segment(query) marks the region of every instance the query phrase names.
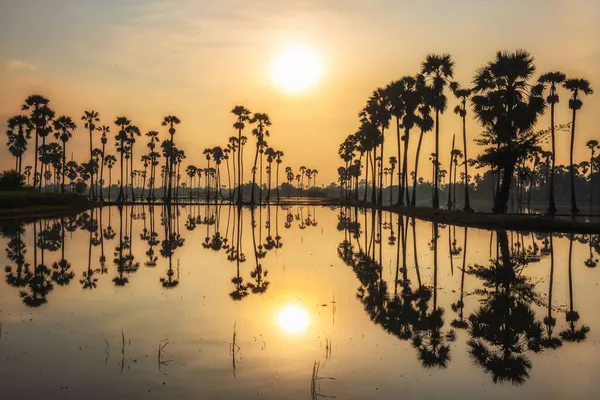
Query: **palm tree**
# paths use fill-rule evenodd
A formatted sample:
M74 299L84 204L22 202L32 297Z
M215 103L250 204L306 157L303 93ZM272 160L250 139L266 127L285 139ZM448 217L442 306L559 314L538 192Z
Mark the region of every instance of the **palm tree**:
M466 121L467 109L467 101L472 94L472 90L468 88L461 88L457 82L452 82L450 87L456 98L460 100L460 104L455 107L454 113L460 116L462 120L463 134L463 150L465 162L464 161L465 186L464 191L465 201L463 210L467 212L471 212L473 211L470 205L469 190L468 158L467 147Z
M107 140L107 136L110 132L110 127L105 125L97 128L102 133L101 140L102 147L101 151L100 170L100 181L101 185L100 190L100 201L103 201L103 185L104 187L103 173L105 162L104 163L106 153L105 151Z
M478 93L471 100L475 114L486 130L479 144L488 146L484 154L479 157L479 162L502 169L502 180L494 200L493 213L506 213L515 167L519 160L526 158L534 149L539 141L538 133L532 131L540 115L544 113L545 103L541 95L542 89L539 85L532 86L529 82L536 70L533 57L523 49L515 52L498 52L495 59L479 69L474 80L473 92Z
M133 150L135 142L136 141L135 136L141 136L141 133L138 127L134 125L129 125L126 130L127 134L129 135L127 141L129 145L130 161L130 173L131 181L132 199L135 203L135 192L133 175L134 171L133 165L134 157Z
M43 107L36 111L36 118L41 127L39 131L39 135L42 139L42 144L40 148L39 147L40 152L39 156L41 159L45 159L47 147L46 144L46 138L52 131L52 121L55 116L55 112L47 107ZM40 177L44 177L44 168L48 163L42 163L40 170ZM42 179L40 179L38 189L41 190Z
M593 186L594 166L595 162L594 161L595 154L595 150L599 148L599 144L598 140L593 139L586 142L586 147L590 149L591 153L590 160L589 165L590 163L590 180L589 184L590 188L589 199L589 204L591 208L593 204L593 192L594 184Z
M193 165L189 165L186 169L186 173L190 179L190 183L189 187L190 189L189 193L190 201L192 200L193 180L195 176L196 176L198 172L198 168L197 167Z
M148 156L150 161L150 168L149 191L147 200L155 199L154 186L156 178L156 168L159 164L158 159L161 155L155 151L156 147L156 144L159 140L157 131L149 131L145 134L149 139L147 146L149 150Z
M81 118L82 121L85 121L84 126L89 132L89 140L90 160L92 160L93 142L93 133L96 128L95 123L99 122L99 113L93 110L89 111L84 111L84 115ZM92 189L92 186L90 186L90 190L95 198L95 193ZM93 177L90 180L91 183L93 181Z
M64 115L59 117L53 122L55 131L55 138L59 139L62 143L62 172L61 189L61 193L64 194L64 186L66 159L66 144L72 136L72 131L76 129L76 125L70 117Z
M421 146L424 133L431 131L434 126L434 121L431 117L431 108L433 96L433 90L425 84L424 76L420 75L417 78L417 91L420 96L420 104L418 110L419 115L415 122L420 129L420 132L415 159L415 164L413 180L413 189L410 204L413 208L416 204L416 192L418 177L418 169Z
M573 160L573 155L576 124L576 112L581 109L583 103L580 99L580 94L589 95L594 93L588 80L580 78L570 78L563 83L563 87L571 92L572 96L569 100L569 107L572 111L571 135L570 146L570 165L571 187L571 213L575 214L579 212L576 204L575 183L575 166Z
M401 160L401 136L400 132L401 128L401 119L404 115L405 111L403 99L401 95L402 89L402 85L401 81L394 81L386 86L387 95L390 103L390 114L395 118L396 122L397 148L397 160ZM401 174L398 174L398 189L399 193L398 198L398 204L403 205L402 179ZM390 194L390 204L392 197ZM391 186L393 186L392 182Z
M246 142L242 140L242 132L245 127L245 123L250 122L251 120L251 112L243 106L238 105L233 108L231 112L236 116L236 121L233 126L234 128L238 130L238 144L239 148L237 162L238 179L237 202L241 204L243 196L242 190L243 180L243 173L242 156L243 146Z
M124 157L126 150L127 133L127 129L130 125L131 121L125 117L117 117L114 122L120 129L115 138L117 142L117 152L120 153L120 182L119 193L117 198L117 202L121 202L125 201L123 189L124 175ZM110 192L109 195L110 198Z
M280 165L282 162L282 157L284 156L284 152L279 150L278 149L275 153L276 171L276 193L278 202L280 200L279 187L279 169Z
M566 78L565 74L561 72L550 72L541 75L537 82L545 86L549 84L549 92L546 101L550 105L551 131L552 161L552 166L550 172L550 184L549 203L548 214L552 215L556 214L556 210L554 194L554 179L556 154L555 141L555 106L559 101L559 96L556 89L558 84L560 84L564 82Z
M9 137L9 149L16 158L16 162L17 166L16 169L21 175L22 169L22 157L27 149L27 142L31 137L31 133L34 128L34 125L29 117L24 115L18 115L9 118L7 122L8 128L7 134ZM13 138L13 149L10 148L11 142L11 138Z
M389 122L391 118L390 107L390 103L385 89L377 88L369 98L366 105L358 115L362 124L368 123L380 130L380 139L374 148L374 160L377 160L377 147L381 143L381 149L380 156L383 160L384 150L384 137L385 131L389 126ZM373 203L377 202L378 206L382 204L382 194L383 172L383 168L379 168L378 177L379 175L379 190L377 196L374 189L372 194ZM373 175L374 188L377 188L377 171ZM375 161L373 164L374 168L377 164Z
M250 122L253 123L257 123L257 127L253 129L252 133L257 139L255 157L253 165L253 176L251 192L251 204L254 205L255 201L254 195L256 182L256 174L258 157L260 149L266 144L264 138L270 135L268 128L271 124L268 114L264 113L255 113Z
M34 165L34 179L33 186L35 187L37 182L38 176L37 161L38 163L38 139L43 129L46 129L47 122L40 110L43 108L48 108L49 99L46 98L40 95L30 95L22 106L22 110L31 110L30 120L35 125L35 142Z
M165 116L161 125L164 126L169 126L169 133L172 147L175 145L174 140L174 134L177 132L174 126L180 124L181 121L177 117L173 115ZM171 154L171 159L167 161L168 178L167 199L170 203L171 200L173 164L173 160L174 154Z
M449 54L438 55L428 54L421 67L421 74L430 81L433 92L432 105L435 112L435 159L439 161L439 114L445 112L447 105L447 99L443 92L446 85L453 76L454 62ZM439 171L439 163L436 163L434 167L434 186L433 207L439 209L439 193L438 189Z

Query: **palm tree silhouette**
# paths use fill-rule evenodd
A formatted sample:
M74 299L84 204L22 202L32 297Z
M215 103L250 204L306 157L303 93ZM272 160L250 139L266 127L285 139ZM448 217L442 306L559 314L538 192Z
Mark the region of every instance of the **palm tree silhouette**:
M433 89L432 106L435 111L435 157L439 162L439 114L445 112L447 105L447 99L443 92L446 85L453 76L454 62L449 54L438 55L432 54L428 54L421 67L421 73L430 84L431 88ZM439 168L439 164L436 163L434 167L434 186L433 207L439 209L439 194L438 190Z
M238 105L233 108L231 112L236 116L236 121L233 126L234 128L238 130L238 144L239 148L237 162L238 179L237 198L237 202L240 203L242 202L243 194L242 190L243 180L243 166L242 161L243 151L243 147L245 143L242 139L242 132L245 127L245 124L249 122L251 123L251 112L243 106Z
M539 139L533 128L545 108L545 102L541 95L542 86L538 85L533 86L528 83L536 69L531 55L522 49L515 52L498 52L495 59L479 69L475 78L473 90L476 94L471 100L475 114L486 130L478 143L488 146L484 155L479 157L480 161L484 161L488 164L502 169L502 180L494 201L493 213L506 213L515 167L519 160L529 155Z
M590 164L589 186L590 184L589 203L591 209L593 202L593 190L594 186L593 177L594 179L595 151L596 149L600 148L598 140L593 139L586 142L586 147L590 149L591 152L589 166Z
M579 212L576 202L575 185L575 167L573 157L575 135L576 123L576 114L578 110L580 110L583 104L580 98L581 94L588 95L593 94L593 91L588 80L580 78L571 78L564 81L563 87L571 92L571 97L569 100L569 107L572 111L571 133L570 146L570 166L571 188L571 213L575 214Z
M27 110L31 110L30 120L35 125L35 142L34 165L34 179L33 186L35 187L37 183L38 171L37 167L38 155L38 140L42 130L46 128L47 121L44 117L44 114L39 111L44 108L48 109L49 99L40 95L30 95L25 101L21 108L23 111Z
M130 171L129 175L130 179L132 195L132 201L135 202L135 197L134 176L134 169L133 165L134 157L133 151L135 142L136 141L135 136L140 137L141 133L138 127L134 125L130 125L125 129L128 136L127 140L129 153ZM127 191L127 188L124 189Z
M109 170L109 175L108 196L109 201L111 198L112 176L112 169L114 165L117 161L114 155L110 154L106 154L104 160L104 165L106 165Z
M249 123L257 123L257 127L253 129L252 133L257 139L255 156L253 166L252 175L253 173L251 192L251 204L254 205L255 203L255 199L254 195L255 191L256 179L257 163L260 150L266 145L264 138L270 135L268 128L271 124L269 116L265 113L255 113Z
M465 162L464 164L465 184L464 193L465 199L465 204L463 210L467 212L471 212L473 211L470 205L469 190L468 160L467 145L466 123L467 107L467 101L473 92L468 88L463 88L456 82L452 82L450 87L456 98L460 100L460 104L455 107L454 113L460 116L462 120L463 134L463 150Z
M379 157L383 157L384 153L384 137L385 131L389 126L389 122L391 118L389 100L386 91L382 88L377 88L369 98L366 105L358 115L362 124L370 124L378 130L379 137L374 147L374 159L377 159L377 148L381 143L381 152ZM383 168L379 168L378 176L374 167L373 182L372 202L381 206L382 200ZM376 195L375 189L379 184L379 190Z
M64 194L65 192L64 183L65 185L66 148L66 144L72 136L72 131L77 128L75 124L71 118L63 115L57 118L53 123L55 131L55 138L59 139L62 143L62 166L63 164L62 172L61 189L61 193Z
M174 135L176 132L175 125L181 124L179 118L173 115L164 117L161 126L169 126L169 131L171 147L175 147L174 139ZM173 159L174 155L172 150L171 158L167 160L167 171L168 175L167 192L167 199L169 202L171 201L172 189Z
M546 100L549 105L550 103L551 119L551 128L550 126L551 134L552 156L552 166L550 172L550 184L549 203L548 214L553 215L556 213L555 199L554 194L554 185L555 163L556 156L555 139L555 106L559 101L559 96L556 89L558 84L560 84L564 82L566 78L565 74L561 72L550 72L541 75L537 82L545 86L549 84L549 92Z
M117 152L120 153L120 170L119 193L117 198L117 202L124 202L125 199L123 190L124 174L124 156L126 151L127 131L128 125L130 127L131 121L125 117L117 117L114 122L120 129L115 138L117 142Z
M31 138L31 133L34 128L34 124L28 116L22 115L18 115L12 117L7 120L8 129L7 134L9 138L9 150L16 158L16 169L21 175L22 169L22 155L26 152L28 140Z
M416 204L416 196L418 176L418 167L422 141L424 133L431 131L434 126L434 121L431 117L431 111L434 95L433 97L434 90L426 84L425 80L423 75L417 75L417 91L420 96L420 104L418 110L418 116L415 123L420 127L420 132L415 159L415 166L413 180L413 189L410 204L413 208Z

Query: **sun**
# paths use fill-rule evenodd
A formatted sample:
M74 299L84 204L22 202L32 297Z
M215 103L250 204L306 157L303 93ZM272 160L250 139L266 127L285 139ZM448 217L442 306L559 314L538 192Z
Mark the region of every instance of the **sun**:
M292 304L284 307L280 310L277 316L277 322L281 329L288 333L292 334L296 334L301 332L305 330L309 324L309 320L307 312L303 308L296 304Z
M317 53L309 47L303 46L295 46L293 47L288 47L275 57L271 65L271 77L275 85L288 92L295 94L303 93L315 86L318 82L322 73L322 66L321 61Z

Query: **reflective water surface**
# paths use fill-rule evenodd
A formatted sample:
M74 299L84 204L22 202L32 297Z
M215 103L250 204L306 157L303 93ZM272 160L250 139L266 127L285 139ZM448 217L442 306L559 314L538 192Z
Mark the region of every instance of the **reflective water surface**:
M352 209L292 206L251 209L212 205L173 208L136 206L95 209L78 216L45 220L22 226L16 223L2 226L0 242L3 276L0 285L0 377L3 398L164 398L168 396L209 399L412 398L590 398L598 392L600 312L599 236L497 232L434 224L392 214Z

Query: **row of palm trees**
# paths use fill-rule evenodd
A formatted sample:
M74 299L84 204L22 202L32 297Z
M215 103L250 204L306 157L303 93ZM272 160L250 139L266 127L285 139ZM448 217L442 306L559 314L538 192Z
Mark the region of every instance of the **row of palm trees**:
M85 111L81 118L84 128L89 132L89 160L80 164L73 160L67 161L67 145L77 127L72 118L64 115L56 117L48 99L40 95L31 95L26 99L21 109L30 113L9 118L7 134L9 151L15 158L15 168L19 174L23 173L22 160L33 134L35 141L33 175L33 186L41 190L43 181L49 182L48 173L52 176L60 175L60 192L65 193L65 176L70 179L72 189L76 183L89 182L89 194L94 199L104 200L104 167L108 168L109 200L112 183L112 169L117 163L120 167L120 174L117 202L123 203L131 196L132 201L136 201L136 186L134 182L141 180L142 193L140 199L151 201L156 199L155 189L163 187L163 196L166 202L178 197L180 186L187 186L191 200L194 187L200 188L203 173L206 200L210 199L211 188L215 188L215 200L218 194L224 199L221 171L222 162L226 164L229 193L227 198L241 204L244 198L244 150L249 139L243 134L247 124L252 126L252 134L256 139L253 163L250 170L252 174L250 204L256 204L256 187L259 193L258 198L262 200L263 182L263 172L266 172L267 202L271 196L271 186L274 180L276 195L279 201L279 174L284 152L269 146L266 140L270 135L271 120L267 113L252 113L243 106L235 106L232 111L236 119L234 125L238 135L229 138L226 146L218 146L205 149L203 153L208 163L207 168L201 168L191 163L183 171L189 181L181 185L183 161L187 158L185 152L177 147L175 141L176 127L182 122L177 116L169 115L162 120L162 126L168 128L168 137L160 141L158 132L153 130L147 132L147 149L140 158L144 170L134 169L136 142L143 133L128 117L118 116L113 123L118 130L114 138L117 157L106 150L111 130L110 126L101 124L99 113L95 110ZM285 167L286 179L291 186L295 176L300 186L304 187L304 177L315 185L317 170L302 166L296 176L290 167ZM45 143L51 132L61 146L54 143ZM100 132L100 147L94 145L96 132ZM26 165L25 173L28 179L32 172ZM148 196L143 195L148 186ZM55 173L48 172L51 166Z
M574 186L575 166L573 158L577 111L582 107L582 96L594 93L588 80L577 78L566 78L565 74L558 72L542 74L537 81L532 80L536 71L533 57L523 49L512 52L498 52L492 61L478 69L470 87L464 87L454 80L454 62L449 54L431 54L426 56L417 75L404 77L374 91L359 114L359 129L344 140L338 151L344 165L338 169L340 180L346 184L354 182L356 188L364 170L365 180L372 182L371 203L382 205L383 176L386 167L393 172L398 164L397 206L415 205L418 172L423 135L433 130L435 135L432 155L433 173L432 207L436 209L440 206L439 185L441 168L439 143L440 137L440 117L448 108L447 90L459 101L454 111L462 121L462 150L456 149L453 141L450 168L458 165L454 158L460 155L466 160L462 164L467 183L464 187L464 211L472 211L469 197L468 166L486 167L496 171L498 182L494 197L494 212L505 213L516 166L522 164L541 149L542 140L550 133L552 146L552 167L548 213L555 215L553 179L556 155L555 140L555 107L559 100L559 86L571 93L568 106L572 111L572 119L570 123L571 213L578 213ZM469 103L476 119L483 128L483 133L475 140L484 150L473 159L468 157L466 121L469 109ZM389 168L384 166L385 137L391 123L396 126L396 156L390 158ZM418 128L419 135L412 174L412 197L409 196L409 148L411 133ZM550 107L550 130L535 131L535 129L548 104ZM354 199L358 201L358 190L354 191ZM597 145L589 144L593 150ZM363 201L367 201L366 191Z

